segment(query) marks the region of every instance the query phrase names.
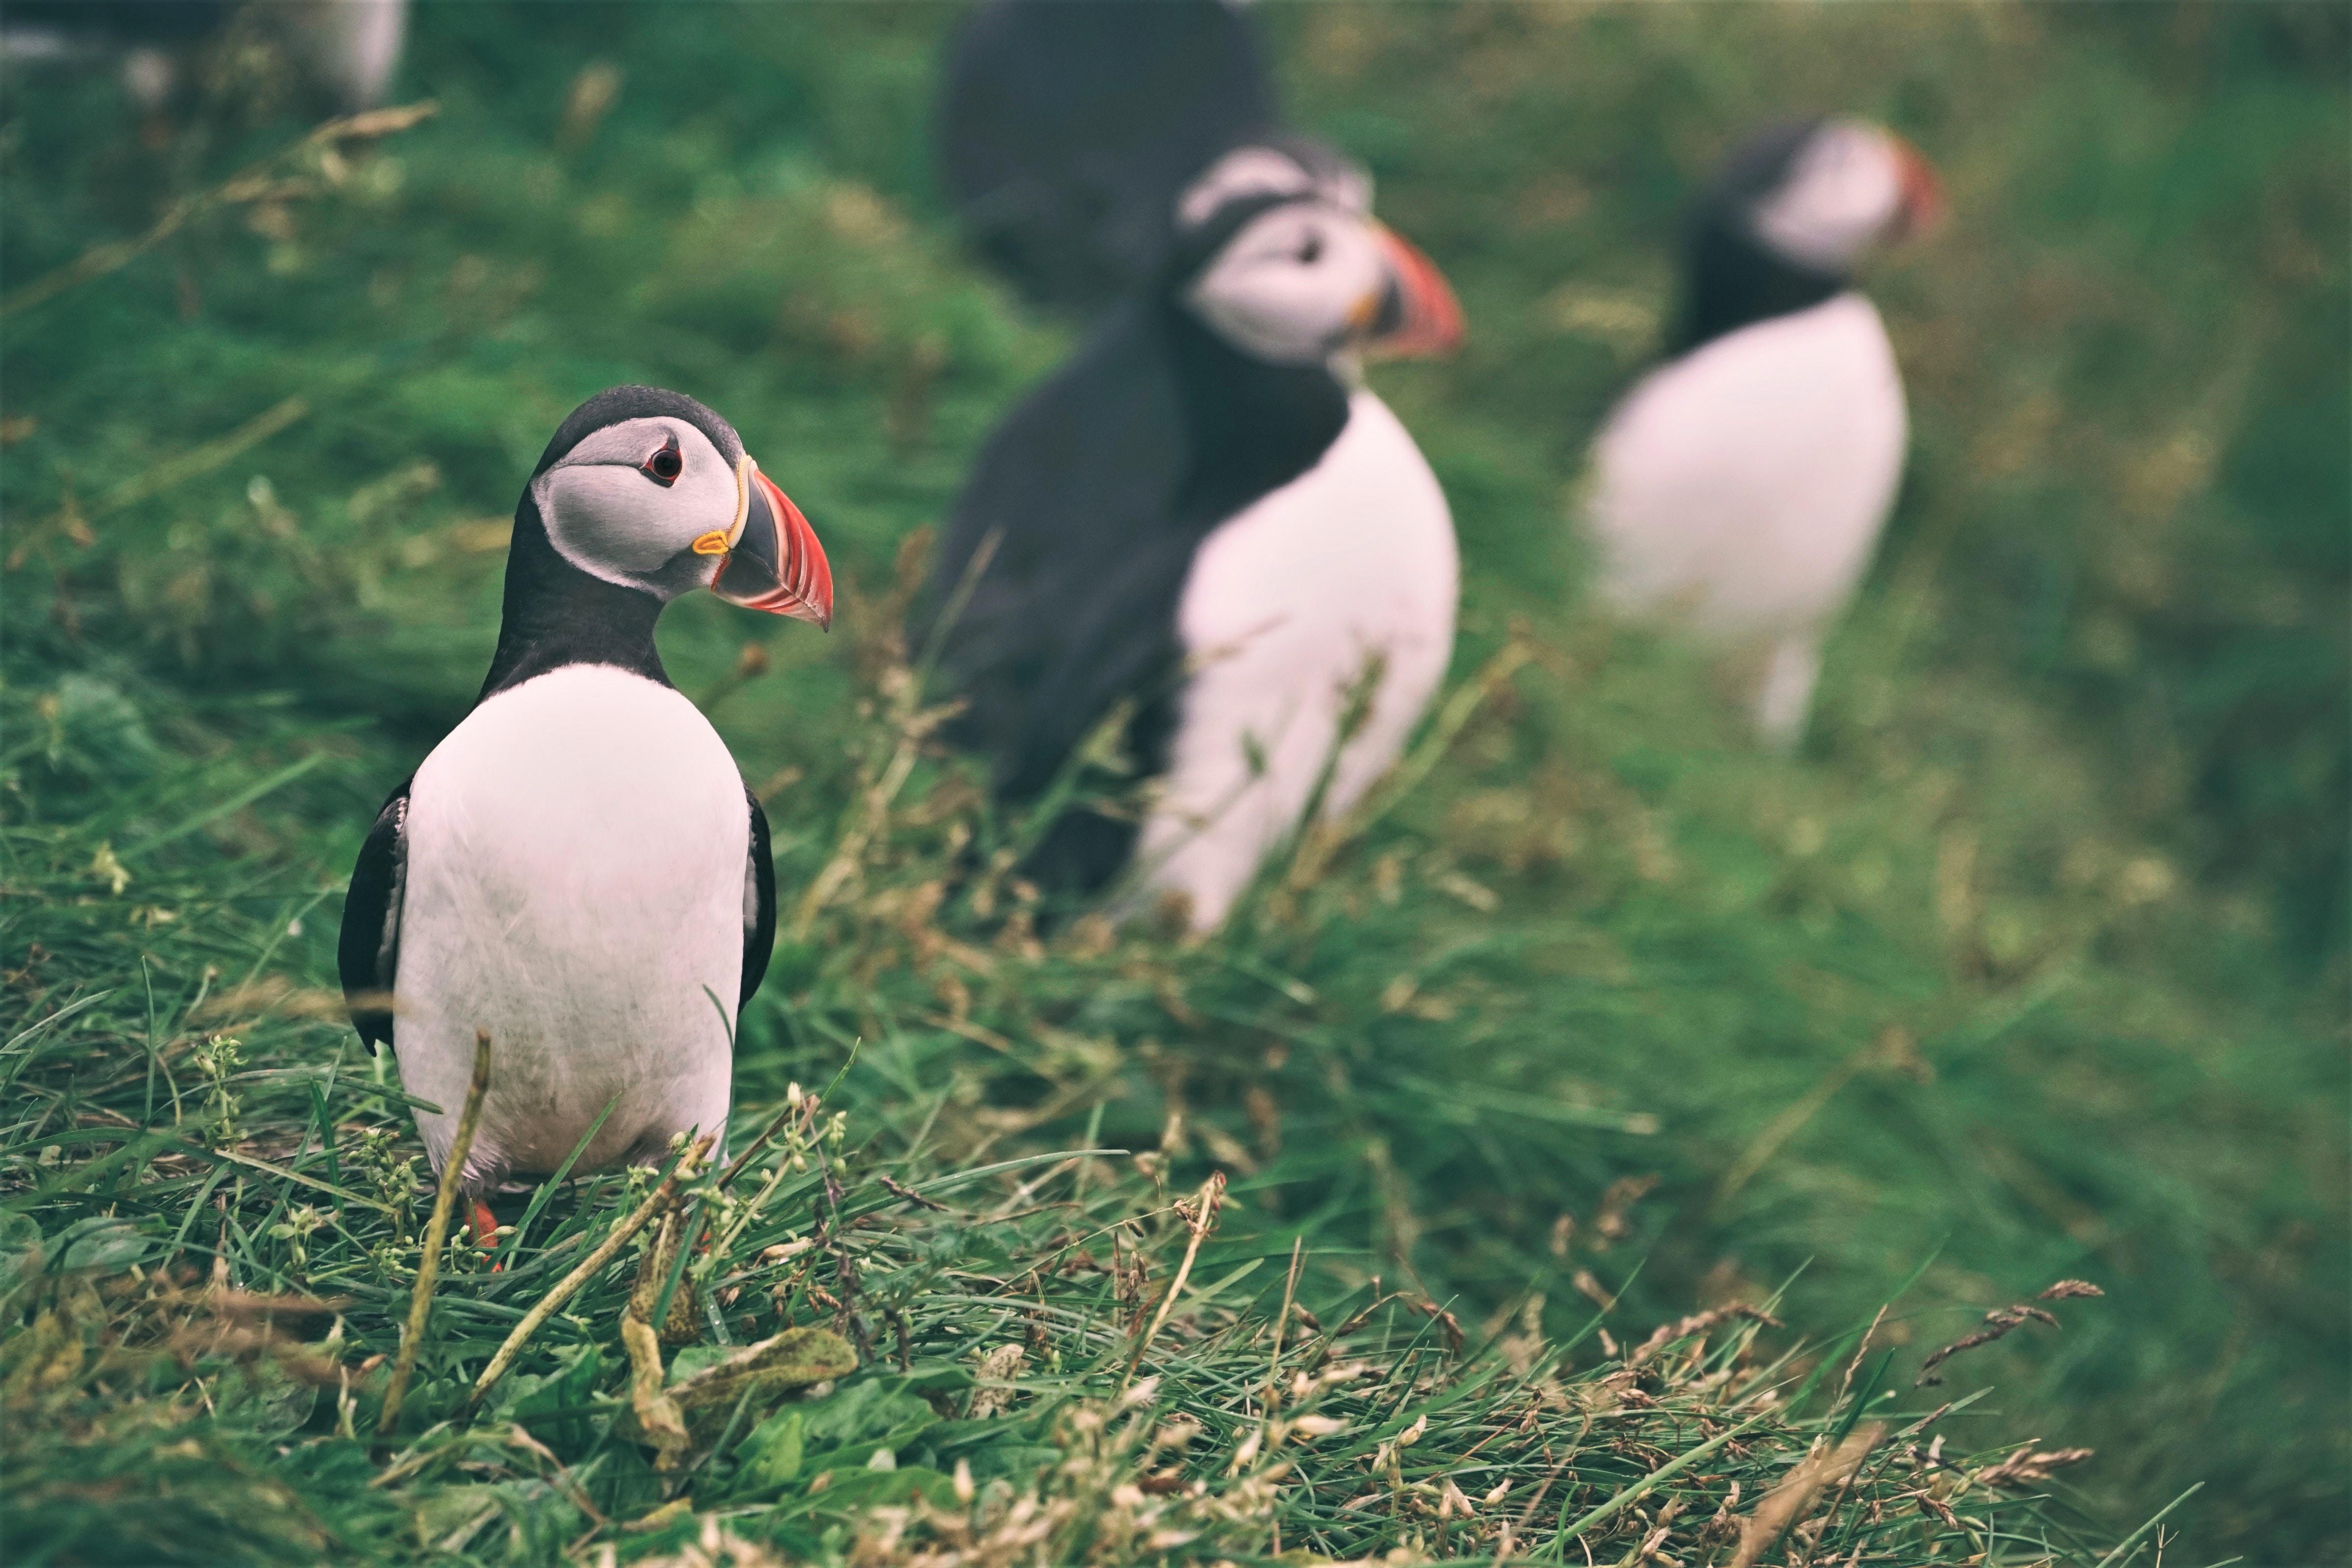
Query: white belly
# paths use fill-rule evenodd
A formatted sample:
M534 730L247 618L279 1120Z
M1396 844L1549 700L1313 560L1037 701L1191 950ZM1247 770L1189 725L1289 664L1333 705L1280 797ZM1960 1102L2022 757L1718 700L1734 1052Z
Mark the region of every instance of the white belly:
M1758 323L1710 342L1645 377L1613 413L1595 448L1588 521L1601 555L1603 596L1622 615L1669 618L1717 641L1818 637L1841 609L1865 566L1895 494L1906 452L1906 419L1898 370L1878 312L1861 294L1848 292L1807 310Z
M492 1035L492 1079L467 1170L479 1180L553 1170L615 1096L617 1105L576 1169L657 1154L671 1133L694 1128L723 1137L731 1077L730 1042L741 966L749 815L740 774L724 743L691 703L675 690L608 666L572 666L547 673L481 703L426 759L412 785L395 997L394 1047L407 1089L446 1108L417 1121L437 1168L453 1141L478 1028Z
M1327 816L1345 812L1392 763L1444 676L1451 657L1459 581L1456 543L1444 495L1408 433L1375 395L1355 392L1344 431L1315 468L1217 527L1198 551L1179 601L1178 629L1191 666L1160 797L1141 833L1137 857L1149 894L1184 893L1196 930L1221 922L1270 850L1295 829L1332 754L1350 692L1376 664L1380 676L1361 727L1338 756L1321 808Z

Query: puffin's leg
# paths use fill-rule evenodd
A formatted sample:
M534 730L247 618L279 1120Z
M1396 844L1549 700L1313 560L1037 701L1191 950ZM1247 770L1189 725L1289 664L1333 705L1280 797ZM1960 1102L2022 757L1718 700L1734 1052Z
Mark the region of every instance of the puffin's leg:
M485 1201L477 1195L471 1202L471 1224L475 1247L488 1250L496 1247L498 1222Z
M1793 752L1804 737L1812 692L1820 669L1819 641L1813 635L1797 635L1785 637L1770 649L1754 702L1754 717L1761 737L1774 750L1785 753Z

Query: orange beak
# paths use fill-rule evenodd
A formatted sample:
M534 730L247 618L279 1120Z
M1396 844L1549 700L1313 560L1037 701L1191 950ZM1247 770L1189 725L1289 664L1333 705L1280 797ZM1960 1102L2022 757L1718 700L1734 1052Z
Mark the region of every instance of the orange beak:
M739 468L740 519L711 590L721 598L745 607L801 619L828 629L833 615L833 586L828 560L810 524L793 501L746 457Z
M1901 199L1892 237L1898 240L1923 238L1934 233L1944 223L1948 210L1942 182L1933 166L1910 143L1896 137L1894 145L1899 171Z
M1445 354L1459 346L1465 335L1465 318L1450 284L1426 255L1383 225L1373 226L1390 271L1389 284L1372 313L1371 329L1364 343L1368 352L1385 357Z

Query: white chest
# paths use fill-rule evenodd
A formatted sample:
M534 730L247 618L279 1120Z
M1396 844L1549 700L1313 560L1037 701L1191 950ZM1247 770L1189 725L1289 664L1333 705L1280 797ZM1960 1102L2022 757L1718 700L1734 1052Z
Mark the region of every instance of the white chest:
M1346 428L1315 468L1220 525L1199 549L1179 601L1178 629L1191 666L1160 805L1147 823L1138 852L1150 889L1187 894L1196 927L1215 925L1255 873L1260 858L1295 828L1328 764L1331 771L1324 811L1344 812L1395 758L1450 662L1458 591L1457 548L1444 497L1409 434L1375 395L1356 392ZM1370 679L1370 703L1346 748L1333 752L1351 695Z
M729 1043L741 969L749 815L740 775L724 744L691 703L675 690L611 667L577 666L552 671L483 702L427 758L412 784L394 1040L410 1089L454 1111L461 1100L477 1028L493 1036L493 1079L471 1164L483 1169L547 1171L562 1159L609 1100L620 1102L582 1164L588 1169L691 1125L723 1132L731 1061ZM419 1118L436 1159L454 1131L454 1117Z
M1809 632L1837 613L1865 565L1894 499L1905 459L1906 417L1898 370L1879 314L1864 296L1848 292L1805 311L1757 323L1706 344L1644 378L1612 415L1595 448L1588 520L1601 556L1603 594L1622 614L1675 616L1702 633L1727 639Z

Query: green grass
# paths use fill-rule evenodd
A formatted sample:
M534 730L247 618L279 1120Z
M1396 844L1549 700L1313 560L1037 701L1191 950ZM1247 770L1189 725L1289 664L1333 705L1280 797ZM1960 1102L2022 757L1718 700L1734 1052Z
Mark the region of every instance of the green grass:
M1201 947L1083 928L1040 946L1013 889L947 895L965 834L1000 840L963 774L917 745L902 785L868 807L906 738L891 672L902 544L936 520L982 433L1066 349L960 259L923 173L923 95L948 11L925 7L427 8L404 94L442 110L311 188L203 216L120 271L7 318L0 1231L12 1257L37 1225L46 1271L6 1299L12 1559L551 1560L588 1532L555 1459L611 1518L660 1500L662 1478L609 1428L625 1261L533 1342L514 1414L555 1458L517 1446L505 1422L433 1424L622 1184L567 1190L499 1275L446 1275L390 1485L362 1441L383 1372L313 1390L314 1358L392 1350L428 1201L362 1163L362 1128L415 1149L394 1089L335 1021L331 932L365 821L470 699L494 631L500 525L541 443L588 392L644 378L692 391L729 415L824 536L844 587L831 641L683 604L664 651L682 687L712 709L775 823L787 930L745 1026L737 1100L764 1126L794 1081L848 1114L841 1254L756 1264L827 1215L797 1173L732 1249L702 1262L769 1332L780 1279L798 1320L871 1336L868 1370L798 1414L803 1458L789 1483L740 1432L688 1488L730 1530L801 1557L870 1552L894 1521L952 1547L960 1456L992 1528L1036 1487L1055 1554L1268 1556L1391 1548L1494 1554L1497 1509L1468 1536L1409 1482L1499 1481L1522 1548L1822 1369L1809 1399L1684 1474L1677 1561L1728 1561L1727 1538L1695 1538L1738 1479L1746 1513L1823 1426L1992 1386L1950 1428L1943 1456L1979 1469L2027 1438L2098 1457L2016 1493L2051 1504L1957 1508L2016 1532L1996 1560L2090 1560L2193 1483L2205 1489L2164 1521L2178 1559L2304 1563L2341 1556L2346 1448L2345 34L2317 7L1664 12L1566 8L1276 6L1265 13L1302 116L1374 166L1384 213L1447 268L1475 336L1447 364L1382 369L1454 502L1465 554L1466 683L1517 627L1532 653L1446 749L1438 767L1309 884L1255 904L1228 936ZM1560 492L1664 300L1672 208L1721 141L1788 103L1885 116L1949 178L1956 221L1875 279L1912 389L1916 452L1885 551L1833 649L1806 754L1758 756L1694 659L1579 609ZM0 129L0 292L144 228L173 196L209 188L305 128L225 100L144 148L103 79L13 88ZM1264 1447L1228 1479L1265 1369L1295 1242L1300 1300L1337 1327L1375 1277L1406 1299L1350 1342L1388 1392L1319 1391L1349 1428L1280 1449L1300 1468L1269 1499ZM1218 1168L1233 1181L1187 1299L1148 1353L1161 1412L1202 1435L1185 1473L1214 1484L1147 1528L1117 1481L1164 1464L1087 1428L1188 1237L1166 1204ZM1620 1354L1702 1304L1771 1299L1791 1329L1712 1338L1591 1426ZM1948 1387L1907 1391L1922 1358L1983 1316L2069 1275L2105 1288L1948 1368ZM1938 1531L1911 1502L1907 1444L1876 1449L1832 1530ZM986 1226L914 1209L880 1185L1098 1146L1146 1158L1046 1162L940 1193ZM1125 1216L1150 1262L1140 1296L1128 1276L1045 1267ZM1010 1409L982 1434L971 1421L975 1351L1027 1346ZM274 1321L205 1292L218 1258L237 1289L346 1302L334 1317ZM567 95L592 61L623 68L600 124L566 128ZM1371 1444L1450 1398L1398 1471L1365 1466ZM626 1557L673 1555L707 1526L611 1535ZM837 894L797 924L798 894L856 837ZM1650 1528L1629 1512L1594 1527L1596 1561ZM1921 1561L1923 1538L1874 1535L1863 1560ZM764 674L739 679L747 636L771 638Z

